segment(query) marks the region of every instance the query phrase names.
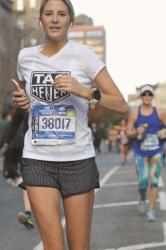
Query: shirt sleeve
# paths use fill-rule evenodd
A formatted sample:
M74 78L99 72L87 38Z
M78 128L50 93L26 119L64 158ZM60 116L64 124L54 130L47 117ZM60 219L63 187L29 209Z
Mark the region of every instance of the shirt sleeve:
M85 69L88 76L93 80L95 79L98 74L102 69L106 67L103 61L101 60L100 59L98 55L89 47L87 47L85 53L83 54L83 58L85 65Z
M21 81L25 81L23 74L22 68L21 65L21 50L18 56L17 63L17 71L18 79Z

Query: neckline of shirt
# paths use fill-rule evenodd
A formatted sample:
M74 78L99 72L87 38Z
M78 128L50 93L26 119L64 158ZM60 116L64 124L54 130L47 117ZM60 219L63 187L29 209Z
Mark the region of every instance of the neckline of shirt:
M56 53L49 57L41 53L42 47L43 49L43 45L40 45L38 46L36 51L39 56L43 59L49 60L49 61L56 58L57 57L62 54L65 49L66 51L66 48L70 45L71 41L69 39L66 44Z

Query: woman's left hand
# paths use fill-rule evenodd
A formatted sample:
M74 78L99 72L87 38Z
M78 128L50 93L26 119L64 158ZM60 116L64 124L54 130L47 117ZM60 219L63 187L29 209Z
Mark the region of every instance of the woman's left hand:
M159 133L157 133L159 138L162 139L166 139L166 129L162 129L157 132Z
M83 96L81 97L85 96L83 94L85 87L80 84L77 80L69 75L65 74L67 75L58 75L55 79L53 84L54 88L58 90L59 91L67 91L73 94L79 96Z

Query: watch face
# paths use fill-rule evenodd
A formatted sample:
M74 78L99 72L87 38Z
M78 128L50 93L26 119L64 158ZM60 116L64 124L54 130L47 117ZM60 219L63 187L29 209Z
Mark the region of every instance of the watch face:
M93 98L98 101L101 99L101 94L99 90L97 89L93 91Z

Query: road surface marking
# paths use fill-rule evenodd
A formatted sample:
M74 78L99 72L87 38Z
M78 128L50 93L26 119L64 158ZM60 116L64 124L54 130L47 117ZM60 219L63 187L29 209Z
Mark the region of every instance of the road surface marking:
M112 203L98 205L94 205L94 208L104 208L113 207L124 206L137 205L138 203L138 201L133 201L129 202L126 202Z
M164 237L164 241L160 242L155 242L142 244L129 246L117 248L115 249L109 248L111 249L102 249L105 250L142 250L154 248L156 247L157 249L157 247L166 246L166 223L163 223L163 229Z
M100 184L101 186L105 184L108 179L120 168L120 166L116 166L112 169L101 179ZM95 190L97 191L100 189Z
M134 173L136 174L136 171L132 170L122 170L124 171L121 170L116 173L117 175L122 174L128 174L131 173L129 174Z
M118 182L120 183L117 182L115 183L107 184L107 183L102 185L102 187L108 187L121 186L127 186L138 185L138 182Z
M159 199L160 209L162 210L166 210L166 193L164 192L159 192Z
M123 182L109 183L103 184L102 187L107 187L122 186L129 186L138 185L138 182L136 181L132 181L134 182ZM159 181L159 187L164 187L164 184L162 179L160 176Z
M161 177L159 177L159 187L164 187L164 185L163 181Z
M112 203L102 204L94 205L94 208L105 208L112 207L116 207L121 206L119 207L123 206L138 205L139 202L137 201L128 201L130 202L126 202ZM158 202L161 200L157 199L157 203ZM147 202L148 204L148 201Z
M100 186L104 187L108 187L121 186L129 186L138 185L138 182L136 181L132 181L134 182L121 182L111 183L107 183ZM164 184L162 179L160 176L159 181L159 187L164 187ZM120 172L119 170L118 174Z

